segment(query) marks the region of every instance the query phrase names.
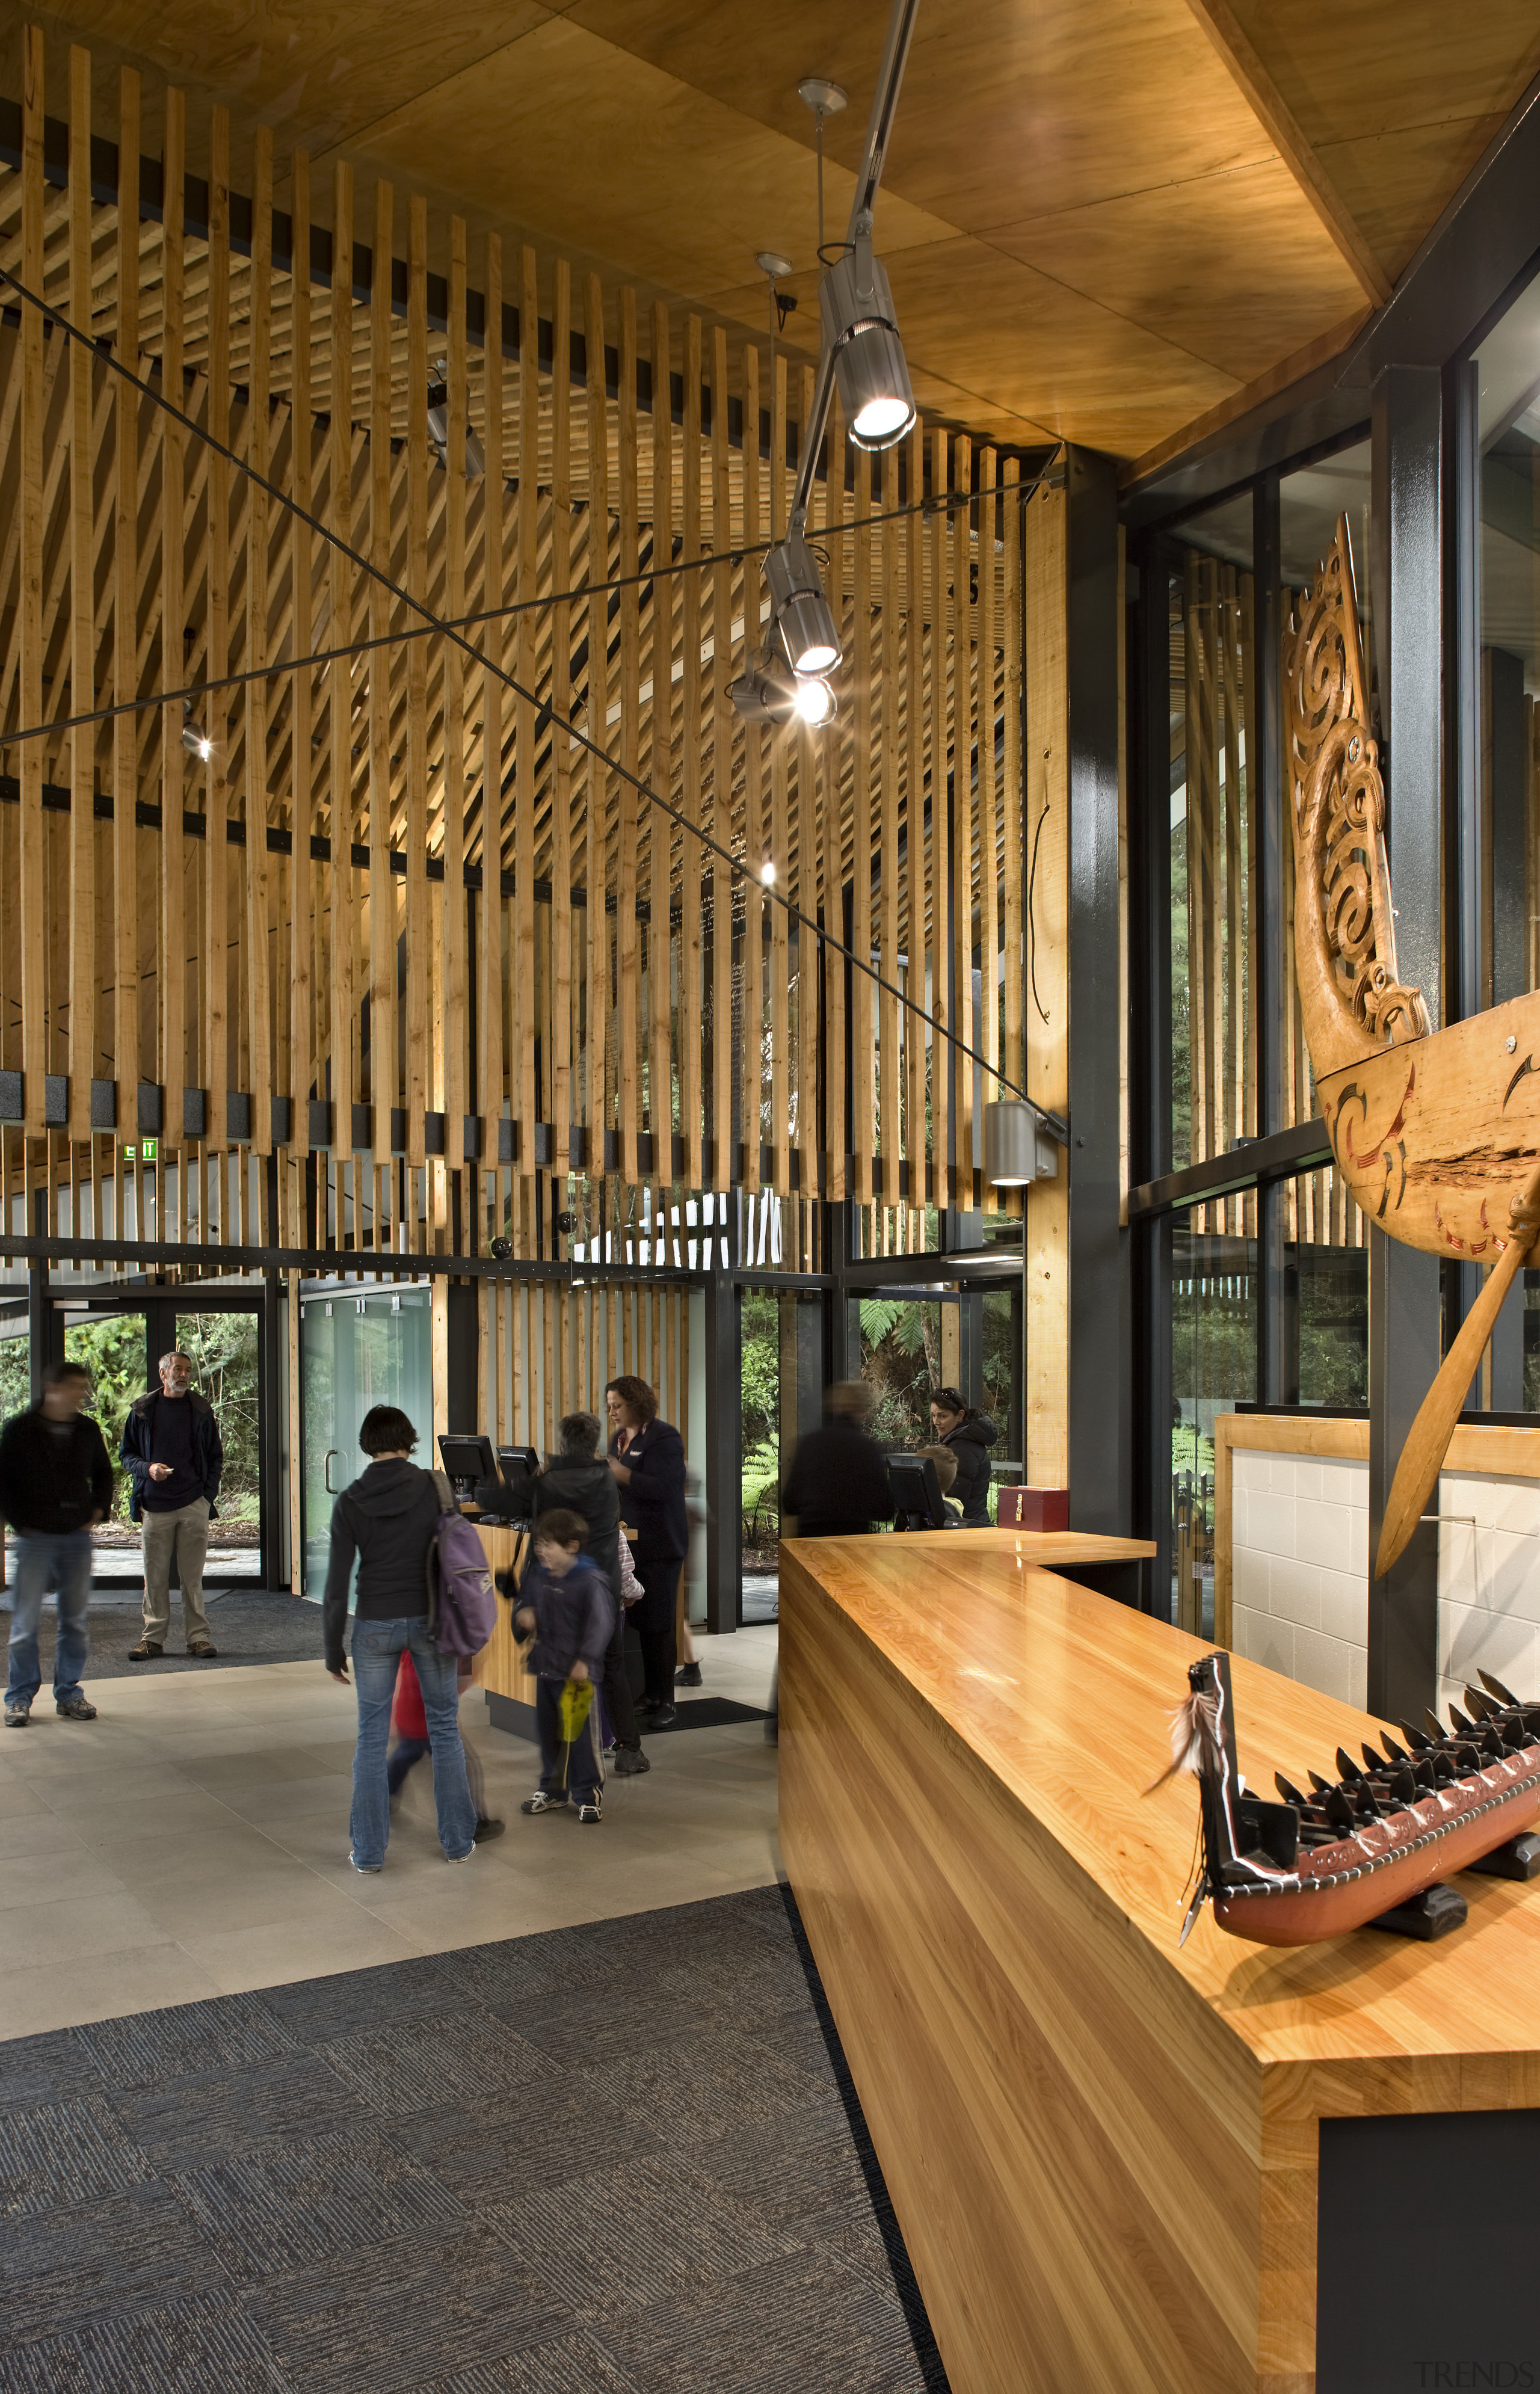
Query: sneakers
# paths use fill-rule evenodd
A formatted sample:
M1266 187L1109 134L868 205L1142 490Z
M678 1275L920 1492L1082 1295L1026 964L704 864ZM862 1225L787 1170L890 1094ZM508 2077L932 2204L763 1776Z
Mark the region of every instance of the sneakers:
M31 1699L7 1699L5 1705L5 1726L8 1728L26 1728L30 1723Z
M676 1686L700 1687L703 1683L702 1671L699 1662L692 1662L678 1668L676 1673L675 1682Z
M456 1864L465 1863L473 1858L476 1849L474 1840L472 1846L463 1854L456 1856L445 1854L445 1861Z
M599 1803L584 1803L577 1808L578 1819L581 1824L598 1824L602 1817Z
M506 1823L502 1819L485 1817L478 1819L473 1834L474 1843L479 1844L492 1841L505 1833Z
M97 1717L97 1709L79 1692L56 1703L56 1713L62 1717L79 1720L91 1720Z
M350 1850L349 1859L352 1867L362 1874L379 1874L383 1868L382 1864L369 1865L359 1862L355 1853Z
M616 1776L636 1775L651 1770L651 1762L639 1747L633 1749L618 1747L613 1757L612 1768Z
M673 1726L678 1717L677 1707L671 1703L665 1702L653 1706L649 1716L650 1725L654 1731Z
M556 1810L567 1809L568 1798L564 1795L549 1793L544 1790L538 1790L532 1796L522 1801L520 1810L526 1815L535 1815Z
M127 1659L132 1662L139 1662L163 1658L164 1647L152 1643L146 1636L128 1654Z

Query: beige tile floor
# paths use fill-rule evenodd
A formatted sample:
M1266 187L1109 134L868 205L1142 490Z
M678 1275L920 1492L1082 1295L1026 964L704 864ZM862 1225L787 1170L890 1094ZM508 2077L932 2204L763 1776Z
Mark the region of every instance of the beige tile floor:
M490 1809L507 1818L508 1831L460 1869L446 1865L438 1844L426 1760L406 1782L383 1874L361 1877L347 1859L354 1697L308 1662L98 1683L89 1690L99 1717L89 1725L59 1720L45 1690L27 1730L0 1733L0 2037L10 2037L765 1885L777 1877L776 1757L757 1723L662 1735L649 1741L650 1773L609 1783L602 1826L585 1831L571 1815L526 1821L517 1808L534 1783L534 1747L492 1729L479 1691L464 1699L461 1725L483 1759ZM774 1663L776 1629L763 1626L702 1644L706 1691L763 1704Z

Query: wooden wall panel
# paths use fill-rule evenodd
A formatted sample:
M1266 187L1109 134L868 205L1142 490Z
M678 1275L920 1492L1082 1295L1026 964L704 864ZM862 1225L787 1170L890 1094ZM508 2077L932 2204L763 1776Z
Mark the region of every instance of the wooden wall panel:
M595 1231L708 1187L760 1185L781 1200L782 1262L809 1261L815 1196L861 1199L881 1251L905 1251L918 1206L971 1195L972 1065L949 1042L973 1030L969 959L1020 946L1020 758L1011 722L1023 604L1019 461L978 460L981 487L1002 480L997 596L994 498L921 517L972 477L967 439L917 428L875 468L848 447L837 409L815 475L809 527L824 556L847 656L831 727L743 727L727 696L761 645L761 551L784 528L812 380L657 307L644 345L631 292L587 280L575 308L565 261L508 260L495 232L471 260L460 222L340 163L314 205L308 162L244 125L234 247L229 116L114 79L110 128L121 138L122 204L88 179L91 61L29 34L20 166L0 168L0 247L109 351L0 329L0 471L19 494L0 535L0 1033L28 1138L6 1151L64 1219L218 1239L349 1242L406 1259L507 1236L522 1255L548 1252L547 1173ZM976 1026L1007 1078L1021 1072L1020 997L1009 968L998 1029L992 990ZM140 121L164 122L168 192L151 213L137 175ZM135 1187L140 1084L160 1085L162 1163ZM184 409L182 421L136 393L116 367L143 373ZM115 1129L92 1128L92 1084L115 1084ZM45 1122L50 1072L67 1074L67 1120ZM43 142L46 88L73 124Z

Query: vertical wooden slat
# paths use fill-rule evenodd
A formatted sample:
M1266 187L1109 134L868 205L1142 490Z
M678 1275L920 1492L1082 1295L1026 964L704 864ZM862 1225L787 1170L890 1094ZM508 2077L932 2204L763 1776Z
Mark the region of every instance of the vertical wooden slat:
M986 446L981 455L977 546L979 589L976 691L981 1008L975 1045L994 1066L999 1065L1000 1005L997 782L995 759L996 686L995 598L996 595L995 530L997 510L996 452ZM986 1103L998 1097L998 1087L986 1077L981 1093ZM984 1204L994 1206L996 1198L985 1189Z
M310 853L313 819L315 680L309 670L293 675L290 693L292 854L288 992L290 1050L283 1077L291 1101L290 1151L299 1160L309 1154L309 1097L313 1083L321 1095L320 1055L314 1022L314 901L316 875ZM295 500L308 513L314 509L314 449L309 262L310 196L309 154L300 149L294 153L292 171L291 373L291 470ZM313 644L313 564L310 529L297 515L288 518L293 599L293 639L296 654L309 654Z
M519 347L520 401L518 532L518 595L517 676L524 692L516 702L515 952L520 966L513 977L516 1085L514 1110L520 1123L520 1164L525 1177L533 1172L538 1100L535 1080L535 1047L538 1030L534 957L534 832L537 794L534 686L538 669L538 623L533 608L537 593L539 406L536 267L533 248L522 250Z
M682 810L690 827L702 822L702 577L695 564L702 555L701 494L702 463L702 326L692 314L686 322L682 453L683 484L682 669ZM682 909L678 1072L680 1121L684 1146L683 1180L689 1188L699 1189L702 1177L702 897L703 850L688 831L681 849Z
M825 1130L829 1161L826 1194L831 1201L843 1201L848 1193L847 1158L850 1146L846 1065L846 1013L849 969L843 954L832 948L825 952L823 1014L822 1034ZM818 733L815 743L823 809L823 898L824 931L833 940L845 942L844 901L843 756L849 709L849 668L847 670L847 719L837 719ZM822 508L829 562L830 596L843 627L847 620L844 598L847 577L846 551L845 435L837 394L831 406L827 437L828 473L823 490ZM802 1203L813 1193L804 1181Z
M113 727L114 1008L114 1070L120 1091L120 1121L131 1121L140 1074L137 804L138 795L137 717L124 714ZM114 376L113 695L119 704L138 696L138 451L139 393L123 378ZM116 352L131 375L138 374L138 243L139 83L136 72L125 66L120 72ZM32 933L24 923L24 980ZM28 1114L32 1113L29 1069Z
M906 843L907 995L922 1008L926 1006L924 691L924 566L921 506L924 474L924 433L917 421L908 449L908 512L904 525L906 604L904 629L904 763ZM911 1206L924 1206L928 1150L926 1098L926 1035L918 1015L906 1009L903 1029L907 1070L905 1149L909 1161Z
M949 487L949 447L947 432L937 427L932 433L931 496L937 506L929 521L928 549L930 833L928 845L933 1024L947 1032L953 1029L949 966L952 942L950 848L947 796L949 756L947 594L949 538L946 516L941 505ZM952 1204L950 1050L948 1040L932 1033L929 1044L934 1203L939 1210Z
M1021 731L1022 666L1022 510L1019 498L1020 465L1013 457L1004 467L1004 623L1003 789L1005 825L1004 847L1004 1046L1001 1059L1006 1075L1019 1087L1024 1086L1024 922L1023 918L1025 826Z
M672 788L672 681L673 629L678 595L678 577L672 572L674 512L670 324L666 308L657 302L652 319L652 556L659 572L652 592L653 680L652 768L654 787ZM653 809L648 825L650 914L648 955L650 1035L649 1112L656 1177L665 1187L673 1183L672 892L672 825Z
M419 638L407 642L406 789L404 813L406 989L406 1149L409 1169L425 1167L425 1117L429 1102L429 952L431 930L427 881L428 643ZM407 356L407 523L406 584L409 591L426 604L428 598L428 512L427 204L421 194L413 193L409 205Z
M451 1171L465 1165L465 1118L467 1103L467 997L466 965L467 906L465 880L465 785L464 652L454 642L444 643L443 789L443 883L439 1069L445 1118L445 1157ZM446 364L448 447L445 494L445 612L454 622L465 612L467 507L466 434L467 420L467 235L463 217L453 216L450 222L450 288ZM473 1252L480 1243L472 1224L469 1235Z
M726 330L720 324L714 329L712 362L712 547L715 560L712 580L712 783L711 828L718 851L730 849L731 841L733 712L727 691L731 671L731 573L732 533L729 452L729 405ZM740 1174L732 1150L732 875L720 852L712 860L712 1186L724 1193Z
M391 1154L391 1113L397 1088L396 1048L397 998L396 907L389 857L390 801L390 650L377 646L369 659L369 775L370 1076L373 1152L376 1169L384 1169ZM370 560L377 575L390 573L391 386L391 327L390 300L393 189L383 178L376 186L370 319L371 391L370 439ZM383 580L371 578L369 597L369 637L382 642L390 628L390 599Z
M880 861L878 949L886 988L879 994L879 1109L875 1132L883 1161L884 1205L894 1206L900 1198L900 1164L903 1153L900 1026L896 992L902 980L899 963L899 790L901 768L900 706L902 690L900 664L898 450L888 450L883 461L880 599L880 754L879 760Z
M223 1155L228 1133L229 925L225 702L211 695L201 721L212 746L204 775L204 1060L207 1139L216 1163ZM207 277L208 305L206 419L210 434L228 444L230 427L230 259L229 119L226 110L211 111ZM208 546L207 551L208 625L205 648L208 680L216 681L229 670L230 467L216 451L210 450L207 469ZM221 1224L224 1211L222 1196L216 1211Z
M551 1121L556 1171L567 1172L572 1122L573 971L571 723L572 609L564 595L572 579L571 372L572 298L570 267L565 259L557 262L553 310L552 445L552 573L556 596L552 614L552 844L551 848L552 1058Z
M244 687L245 969L253 1152L266 1155L271 1149L271 1080L267 831L268 823L268 688L259 678ZM270 375L271 256L271 133L260 124L256 132L249 289L248 455L255 473L268 475L270 461ZM253 667L267 660L269 502L266 492L253 480L246 489L246 663Z
M502 799L504 688L499 670L506 649L506 626L495 617L487 626L484 644L489 664L482 677L482 888L480 907L478 1103L485 1126L484 1150L498 1185L501 1116L504 1109L502 839ZM501 243L491 233L485 250L486 307L483 360L483 409L485 467L482 507L482 609L491 610L503 606L505 564L504 364Z
M758 878L764 865L764 727L753 721L744 723L744 853L745 867L741 1013L742 1065L743 1183L747 1191L760 1185L762 1089L764 898ZM760 537L759 362L757 348L750 343L744 350L744 406L742 441L744 668L755 663L758 653L760 561L757 552Z
M586 550L589 733L600 747L605 743L608 703L607 603L603 589L609 579L609 471L603 298L598 275L587 275L585 291L586 401L588 497ZM605 1174L609 1115L607 1066L611 954L607 906L607 776L591 750L586 757L586 1081L588 1171L595 1179Z
M351 1160L356 998L355 955L358 934L357 877L353 862L352 666L345 657L327 667L330 700L330 862L327 869L331 926L330 1003L330 1065L333 1154L340 1163ZM330 346L329 523L340 541L352 545L353 409L352 301L353 257L352 230L353 192L351 168L340 161L335 170ZM335 545L329 555L328 645L338 646L349 636L356 570Z
M971 536L968 496L972 477L971 442L960 435L954 443L953 482L959 500L952 512L950 555L952 602L949 612L951 665L947 679L951 704L950 758L954 841L954 1033L961 1043L974 1047L973 964L973 802L971 764L973 723L973 648L970 592ZM955 1055L954 1089L955 1202L969 1209L974 1204L973 1130L974 1065L960 1052Z
M175 703L161 715L161 1081L165 1088L165 1135L174 1148L182 1144L183 1088L187 1075L187 883L184 879L184 748L182 744L182 706ZM161 184L161 390L180 408L188 403L182 382L182 329L184 325L184 257L182 254L182 203L187 167L187 106L180 91L167 91ZM171 415L161 423L161 677L166 691L184 681L182 648L184 614L184 486L188 478L183 429ZM187 1187L182 1179L182 1204L187 1204Z
M869 965L872 952L871 862L875 849L871 781L873 665L872 650L871 531L866 526L872 512L870 452L854 449L853 519L861 527L852 536L853 634L851 669L851 793L852 949L862 965ZM850 1132L853 1175L850 1195L860 1202L867 1202L873 1191L872 1160L875 1149L875 1010L870 973L860 969L852 975L852 1041L853 1073Z
M93 816L95 726L85 726L71 737L70 909L70 1122L72 1137L90 1138L90 1083L95 1071L95 828ZM92 350L77 341L70 348L71 712L86 712L95 704L95 651L93 558ZM70 179L70 315L82 330L92 321L90 165L91 84L89 53L71 47ZM163 471L177 477L176 557L168 565L168 589L163 619L163 648L168 645L172 578L180 562L179 439L173 428L164 455ZM169 227L166 234L168 338L174 312L173 276L179 278L180 248L172 270ZM175 855L180 856L178 774L178 814L165 816L168 844L176 822ZM180 758L180 707L175 730L165 734L168 765L171 745ZM174 661L165 664L166 686L180 678L180 638ZM171 164L172 139L168 96L167 165Z
M789 1193L789 996L790 976L789 921L783 905L770 906L770 1134L772 1145L772 1185L778 1195ZM776 356L770 401L770 540L778 543L785 533L787 506L787 363L783 355ZM770 858L779 888L789 899L793 893L788 811L788 742L779 727L770 735Z
M640 638L639 594L635 578L638 570L638 419L637 397L638 347L635 292L627 285L621 292L618 389L618 572L626 585L620 591L620 762L625 772L638 773L640 756ZM621 1175L629 1183L638 1178L639 1114L638 1080L639 951L638 921L638 791L624 775L617 780L619 831L616 936L616 1043ZM667 704L665 677L661 694L654 676L653 705Z

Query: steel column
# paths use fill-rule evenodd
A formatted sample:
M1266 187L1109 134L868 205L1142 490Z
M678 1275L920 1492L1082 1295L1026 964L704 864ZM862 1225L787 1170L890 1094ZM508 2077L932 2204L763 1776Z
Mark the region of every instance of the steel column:
M1284 1022L1287 925L1282 820L1288 796L1283 787L1280 675L1282 566L1279 480L1275 472L1260 479L1253 491L1254 754L1246 759L1252 836L1257 845L1254 1018L1257 1078L1257 1136L1270 1138L1284 1128ZM1270 1180L1257 1191L1257 1399L1269 1406L1298 1401L1297 1317L1289 1307L1284 1246L1288 1184Z
M704 1287L704 1383L706 1527L706 1628L711 1635L735 1631L742 1620L741 1422L741 1295L728 1269L713 1269ZM711 1242L719 1254L719 1241Z
M1373 611L1388 806L1388 836L1396 904L1399 977L1422 988L1435 1030L1441 1018L1442 528L1441 505L1441 380L1435 369L1392 366L1375 383L1373 415ZM1397 1460L1421 1401L1438 1371L1441 1349L1439 1260L1389 1240L1371 1227L1369 1363L1370 1438L1369 1537L1370 1572ZM1368 1585L1368 1708L1382 1718L1417 1717L1435 1691L1437 1661L1438 1551L1435 1532L1420 1527L1389 1574Z

